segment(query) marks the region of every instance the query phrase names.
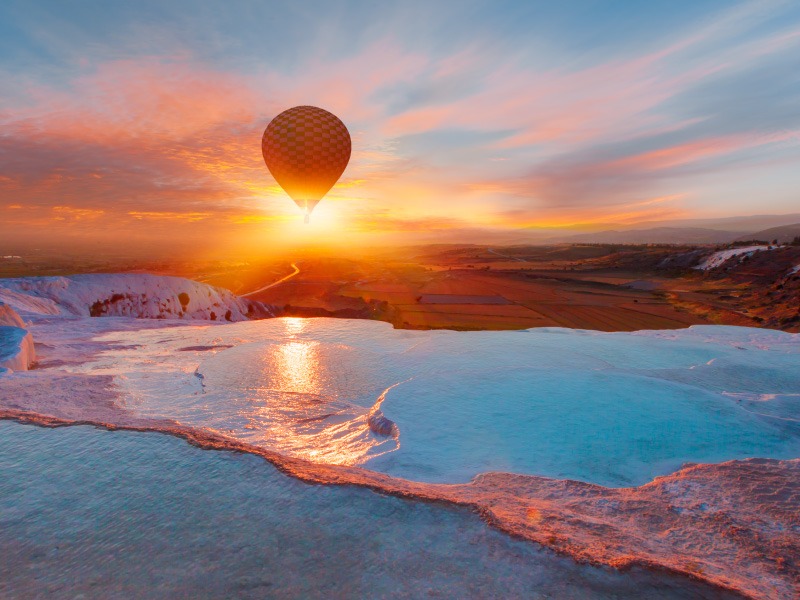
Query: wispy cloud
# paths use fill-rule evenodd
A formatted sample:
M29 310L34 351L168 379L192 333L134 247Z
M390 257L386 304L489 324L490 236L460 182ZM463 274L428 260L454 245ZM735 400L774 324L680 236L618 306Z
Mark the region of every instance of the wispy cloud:
M450 5L375 7L345 3L311 12L300 6L245 14L164 9L163 19L147 18L147 5L135 14L121 8L94 15L87 8L70 15L55 4L47 11L14 3L0 17L17 24L17 37L0 42L0 187L5 205L26 207L28 223L85 226L90 220L132 230L170 221L176 236L182 227L258 227L276 231L297 214L262 164L259 141L268 119L291 105L312 103L332 110L348 124L354 141L351 165L328 198L341 214L342 231L413 232L491 227L512 228L523 223L577 223L656 218L719 205L725 185L708 186L707 179L747 171L754 180L798 187L783 166L800 156L800 10L790 2L743 2L719 11L694 7L684 20L644 4L627 9L639 28L617 38L602 37L603 13L582 18L545 5L477 3L464 9ZM759 199L758 212L782 209L789 192ZM275 37L264 39L263 20L269 21ZM618 25L609 13L608 30Z

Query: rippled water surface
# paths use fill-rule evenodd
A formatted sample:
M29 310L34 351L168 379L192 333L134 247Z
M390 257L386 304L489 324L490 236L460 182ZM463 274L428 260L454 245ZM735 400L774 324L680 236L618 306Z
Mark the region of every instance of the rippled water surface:
M154 433L110 432L83 426L50 430L0 421L0 597L174 598L354 597L397 598L440 597L613 598L721 598L730 596L680 578L635 570L623 573L586 566L491 530L469 511L387 497L360 488L307 485L286 476L256 456L199 450L175 438Z
M410 479L441 482L465 482L477 473L496 470L582 480L609 486L641 485L688 462L715 462L752 456L780 458L800 457L800 336L775 331L730 327L700 327L670 332L602 333L549 328L506 332L398 331L377 322L324 319L275 319L209 327L181 327L109 334L101 340L114 345L84 370L115 375L129 409L143 415L173 418L190 425L210 428L249 442L319 462L354 464Z

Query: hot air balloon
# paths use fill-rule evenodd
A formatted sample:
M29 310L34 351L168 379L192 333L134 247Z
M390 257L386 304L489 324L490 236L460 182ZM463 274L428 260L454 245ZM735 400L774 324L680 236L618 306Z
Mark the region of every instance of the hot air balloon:
M267 167L278 183L305 213L305 223L309 222L310 214L318 203L337 181L347 166L351 152L351 139L347 129L340 119L328 111L312 106L297 106L280 113L267 125L262 138L262 154Z

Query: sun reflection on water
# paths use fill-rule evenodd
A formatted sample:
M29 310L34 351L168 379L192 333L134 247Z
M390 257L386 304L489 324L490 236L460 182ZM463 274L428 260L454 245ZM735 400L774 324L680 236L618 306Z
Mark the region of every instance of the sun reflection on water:
M285 330L285 342L269 347L262 357L261 380L268 383L272 390L300 394L321 395L324 391L323 372L325 368L320 352L320 342L312 340L297 339L307 329L307 320L303 318L290 317L282 319Z
M320 364L318 348L320 342L312 341L289 341L275 347L265 366L270 372L271 378L280 390L288 392L317 395L322 393L321 376L322 365Z
M287 337L294 338L298 334L304 332L307 326L307 319L299 317L284 317L282 320L284 324Z
M240 416L247 420L248 437L292 455L318 462L352 465L397 448L396 436L377 435L370 428L368 421L369 408L353 403L352 397L373 386L367 374L353 369L351 348L337 344L327 344L304 336L309 326L308 320L303 318L283 318L284 334L282 342L263 346L259 357L260 363L252 379L238 380L238 384L249 388L248 402L240 408ZM242 374L247 377L248 368L242 364Z

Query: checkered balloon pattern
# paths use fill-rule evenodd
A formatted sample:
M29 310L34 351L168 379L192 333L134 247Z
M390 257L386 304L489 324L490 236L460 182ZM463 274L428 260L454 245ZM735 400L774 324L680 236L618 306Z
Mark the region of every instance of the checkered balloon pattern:
M342 121L328 111L312 106L298 106L280 113L269 123L262 137L262 152L266 165L278 183L301 208L312 209L337 181L347 166L351 152L351 141L349 133Z

